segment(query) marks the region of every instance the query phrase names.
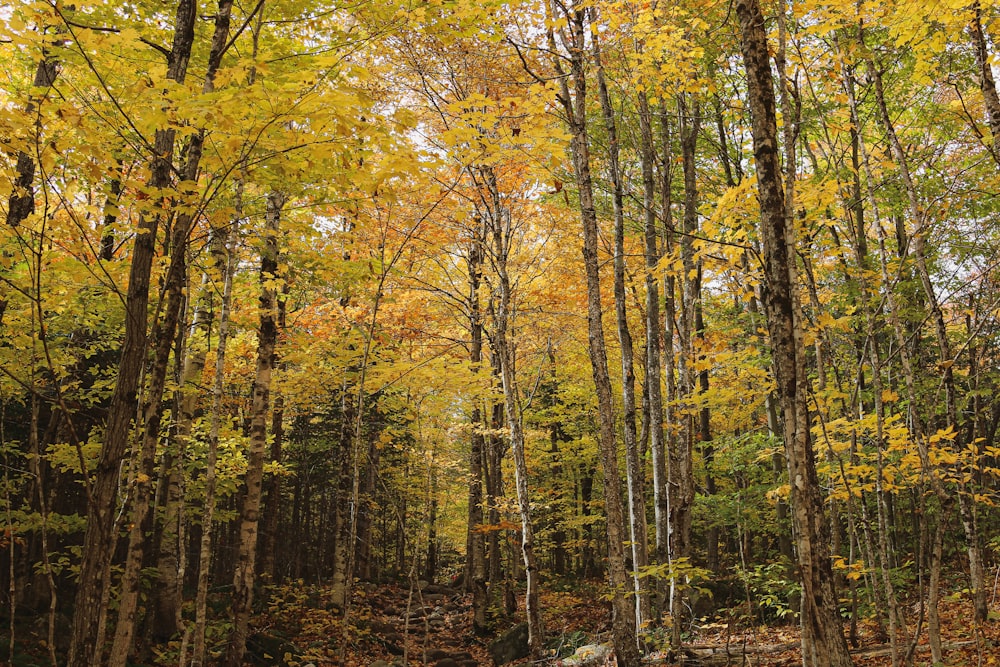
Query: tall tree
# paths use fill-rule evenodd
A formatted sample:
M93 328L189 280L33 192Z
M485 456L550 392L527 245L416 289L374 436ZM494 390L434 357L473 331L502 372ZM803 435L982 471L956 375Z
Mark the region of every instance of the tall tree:
M563 16L567 24L559 33L568 54L570 72L564 73L556 48L554 29L549 27L549 41L560 82L559 100L570 132L570 148L578 192L581 221L583 229L583 255L587 288L588 349L598 401L599 421L599 448L603 474L610 583L613 593L613 630L614 646L619 665L630 667L639 664L635 614L624 593L629 584L625 564L623 529L625 522L621 483L618 468L612 392L602 320L601 289L598 254L598 224L594 200L587 116L587 80L585 66L587 23L587 9L575 3L565 8Z
M791 489L792 515L798 555L799 575L803 590L801 616L803 662L810 667L839 667L853 664L841 626L835 594L829 548L829 525L826 520L811 439L811 423L808 407L809 380L806 372L800 304L798 300L794 221L788 219L782 183L776 116L776 105L764 19L758 0L736 0L735 9L741 31L741 47L747 78L758 186L766 295L765 301L773 367L783 423L782 430Z
M231 605L232 623L225 659L227 667L240 667L245 652L256 577L256 564L260 510L262 499L263 471L268 432L267 423L270 407L270 393L277 340L277 286L281 278L278 269L281 213L287 197L279 191L272 191L267 195L263 244L260 265L260 304L256 371L253 388L253 396L247 469L244 482L245 488L241 501L238 548L239 554L233 578L233 592Z
M139 382L146 354L150 276L158 228L167 211L155 208L144 212L135 236L125 305L126 317L125 332L115 385L109 407L104 439L88 505L88 520L75 602L72 635L67 664L71 667L84 667L101 663L101 642L108 589L108 574L116 544L116 503L119 484L119 467L125 456L138 403ZM181 84L185 80L194 40L197 3L192 0L180 0L176 9L173 42L168 58L166 79ZM149 188L154 192L160 192L171 185L176 131L172 126L156 130L153 154L151 158Z

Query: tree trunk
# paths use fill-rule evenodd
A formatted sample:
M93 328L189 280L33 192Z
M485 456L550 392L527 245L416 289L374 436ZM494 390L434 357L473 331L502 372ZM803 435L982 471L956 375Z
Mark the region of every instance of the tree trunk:
M994 160L1000 165L1000 96L997 91L996 82L993 73L987 44L981 21L982 11L979 0L975 0L971 6L973 16L969 27L974 48L977 68L976 74L983 97L992 139L991 152Z
M34 194L34 183L36 167L34 157L25 151L18 151L16 166L16 175L8 201L6 224L10 227L16 227L35 211ZM57 73L57 61L49 54L43 51L43 57L38 63L32 85L36 89L49 89L54 84ZM40 100L36 96L32 96L25 107L25 115L30 116L35 111L36 105ZM35 139L37 143L38 135L36 131Z
M119 599L119 616L108 667L124 667L132 648L141 570L145 552L145 530L155 472L156 452L164 408L163 397L166 385L169 358L185 298L185 288L187 284L187 247L190 234L196 221L192 213L185 212L176 215L170 237L171 258L166 278L165 291L166 304L163 310L163 320L154 325L152 339L155 345L154 362L150 371L143 412L144 430L141 441L139 471L136 479L128 551ZM219 67L229 32L230 14L233 0L220 0L203 89L206 93L212 90L214 77ZM185 152L185 160L180 176L195 192L205 133L203 129L193 135Z
M587 282L588 324L588 345L598 402L599 422L599 452L603 469L608 551L608 564L614 614L612 623L613 643L620 667L635 667L640 663L634 610L624 593L629 586L622 532L625 520L618 466L612 394L602 320L598 250L598 228L590 166L589 140L586 122L586 79L583 56L586 51L586 22L583 8L575 6L566 10L570 69L569 77L560 76L560 99L570 131L570 146L578 192L584 241L583 254ZM549 43L555 50L555 40L550 28ZM554 68L562 75L561 63L554 61ZM572 96L569 87L571 79L573 86Z
M238 558L234 574L231 613L232 624L224 664L228 667L240 667L245 650L255 581L259 513L261 504L264 457L267 437L267 419L270 406L270 389L277 338L275 282L278 278L279 233L281 213L285 200L284 194L272 191L267 197L265 217L266 222L264 245L261 255L260 281L261 285L257 361L253 392L249 450L240 515Z
M758 0L736 0L735 8L741 29L743 58L747 75L764 249L764 271L767 288L766 308L776 386L783 419L783 430L792 501L792 514L802 586L802 638L803 662L808 667L839 667L853 664L842 631L833 584L829 547L829 535L810 437L810 421L807 406L809 380L806 374L800 310L796 294L795 239L793 223L787 216L778 151L775 98L763 15Z
M121 463L124 459L138 402L139 381L146 356L149 286L157 232L164 210L154 209L145 212L141 217L133 248L125 306L125 331L115 387L112 394L99 461L94 475L75 602L67 667L91 667L102 662L99 638L103 633L102 620L109 570L116 544L116 509ZM177 8L173 43L168 63L167 78L179 84L184 81L193 42L197 3L192 0L180 0ZM149 187L156 192L170 186L175 136L175 129L158 129L155 135Z
M614 228L614 275L613 282L617 330L621 353L623 433L626 455L626 473L630 536L633 569L632 580L637 628L650 617L650 603L645 588L645 577L640 576L641 569L648 566L648 551L644 493L642 481L642 465L638 450L636 418L635 382L633 341L628 325L625 274L624 214L623 205L624 193L619 164L619 142L614 112L604 76L599 40L593 39L593 50L597 71L598 90L605 127L608 134L608 148L609 168L612 185Z
M484 534L481 529L483 524L483 467L485 451L484 424L480 398L475 398L476 403L470 418L471 430L467 542L468 548L468 561L466 589L473 593L473 632L481 636L488 633L487 613L488 605L487 572L486 568ZM477 225L470 243L467 259L469 290L470 363L474 373L481 371L482 360L483 329L479 294L483 262L483 243L481 226Z
M276 557L283 491L281 473L276 471L270 474L265 481L261 537L261 564L259 570L261 576L268 577L270 582L279 583L282 579L276 566ZM283 456L284 434L284 395L278 391L274 391L271 423L271 435L272 439L269 458L272 463L281 464ZM277 325L279 333L284 332L286 325L286 298L280 298L277 305ZM285 364L279 364L279 358L276 352L272 364L272 369L283 370ZM287 295L287 283L282 288L283 295Z
M222 291L215 365L204 483L205 487L205 499L201 519L201 533L195 609L195 623L191 667L202 667L205 663L206 644L205 635L207 620L207 597L211 574L213 534L213 523L216 505L216 475L219 439L221 427L226 353L229 339L229 325L233 286L233 275L236 264L236 253L233 247L238 236L238 229L242 213L243 181L238 181L236 190L233 222L227 231L223 233L221 243L225 256L222 261L217 260L217 265L221 269Z
M643 188L645 277L646 289L645 351L646 357L645 393L648 397L650 450L652 461L652 475L656 556L658 562L666 562L666 542L668 533L667 474L667 456L665 445L663 423L663 402L661 382L661 334L659 284L656 268L660 255L657 240L654 168L655 154L652 126L652 116L647 95L642 91L638 97L640 136L640 157ZM670 203L665 196L664 207ZM665 145L664 150L669 152L669 147Z
M671 563L691 557L691 536L692 514L695 492L693 472L693 447L696 434L696 409L694 403L697 375L694 369L695 359L694 345L697 303L700 296L700 262L695 259L693 238L698 228L698 196L695 158L700 121L700 109L696 101L689 110L687 94L680 94L677 106L679 118L684 184L684 209L680 251L682 263L681 290L681 309L678 330L680 344L677 359L679 374L679 411L680 431L678 441L671 451L669 459L669 525L668 558ZM683 613L683 587L675 572L671 582L670 608L672 619L672 647L679 648Z
M906 193L910 217L916 229L907 245L914 258L927 304L939 354L938 367L941 371L941 382L945 391L946 427L957 433L961 432L957 417L956 392L952 354L943 311L927 265L926 238L927 224L920 206L918 194L910 172L908 159L889 116L884 94L881 74L873 61L869 60L869 70L872 77L880 119L887 136ZM987 620L988 608L986 597L987 585L974 504L967 487L963 470L957 469L959 510L966 539L975 622L982 623ZM954 440L954 447L961 461L964 447L959 434ZM864 44L863 33L859 31L859 38Z
M191 333L187 338L186 351L180 377L172 448L165 461L166 490L160 532L157 576L155 616L153 624L153 637L166 640L178 632L182 599L181 562L180 553L184 549L180 526L184 511L184 458L191 436L200 392L198 386L206 360L206 340L211 331L212 317L208 302L208 291L212 277L205 273L191 325ZM212 244L218 244L214 238Z
M487 191L484 198L491 204L484 215L493 240L491 260L497 275L500 300L494 318L494 330L491 341L499 361L506 419L514 464L515 486L521 523L521 550L526 580L525 605L528 627L528 643L531 656L536 660L541 658L544 650L544 629L542 624L538 593L539 568L534 550L534 533L531 516L524 434L519 392L516 377L516 361L513 348L514 296L508 269L508 262L514 223L509 210L503 205L497 189L496 178L491 169L485 166L482 170Z

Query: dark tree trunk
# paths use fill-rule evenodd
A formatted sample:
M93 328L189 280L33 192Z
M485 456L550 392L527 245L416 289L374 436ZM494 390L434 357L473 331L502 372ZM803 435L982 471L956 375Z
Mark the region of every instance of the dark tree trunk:
M139 381L146 355L149 289L151 269L158 227L165 211L155 208L142 214L134 243L125 304L125 331L115 387L110 401L104 439L88 502L88 518L83 547L67 665L71 667L91 667L102 662L100 640L103 635L103 612L107 598L108 573L116 545L116 511L121 463L124 459L138 402ZM197 3L192 0L180 0L177 9L173 42L168 64L167 78L178 83L184 82L193 43ZM149 184L151 191L162 190L170 185L175 137L174 129L161 129L156 132Z
M483 412L480 407L482 402L478 397L470 418L471 432L469 496L467 544L468 558L466 573L466 589L473 593L473 631L478 635L484 635L488 632L487 611L489 602L488 597L484 534L481 528L484 522L483 505L484 460L486 445L484 434ZM480 371L483 359L483 328L479 294L483 261L482 232L481 225L477 225L470 243L467 259L469 290L470 363L474 372Z
M809 381L806 372L800 308L796 295L795 238L792 223L787 219L778 149L775 97L764 20L758 0L736 0L735 9L741 28L743 58L747 75L764 249L764 271L767 288L766 309L778 399L782 414L785 449L791 487L792 513L802 588L802 608L801 612L803 663L809 667L842 667L853 664L843 634L834 590L829 548L830 536L814 460L807 403Z
M977 70L976 74L983 97L992 139L991 152L995 161L1000 165L1000 95L998 95L995 79L990 61L990 56L981 20L982 12L979 0L975 0L972 4L973 19L970 23L970 31L975 53Z

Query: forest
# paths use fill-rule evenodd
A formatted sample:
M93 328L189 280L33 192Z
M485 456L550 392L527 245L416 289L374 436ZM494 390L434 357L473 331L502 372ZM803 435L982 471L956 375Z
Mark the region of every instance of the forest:
M15 666L463 666L498 664L888 666L998 664L1000 553L1000 91L1000 3L996 0L18 0L0 7L0 537L0 663Z

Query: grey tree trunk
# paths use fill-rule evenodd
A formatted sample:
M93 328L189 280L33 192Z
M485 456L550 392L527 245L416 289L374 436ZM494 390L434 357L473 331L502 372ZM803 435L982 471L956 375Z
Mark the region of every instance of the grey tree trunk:
M667 494L667 455L664 442L661 354L662 337L660 315L659 282L656 269L660 256L657 240L654 164L656 158L652 127L652 116L647 95L643 91L638 98L640 137L640 156L643 190L643 218L646 297L645 343L646 365L645 392L648 397L650 450L651 454L656 557L659 562L665 562L668 527Z
M624 192L619 163L619 141L614 113L603 70L599 41L595 39L593 43L594 58L597 65L597 77L599 97L608 140L609 167L612 186L614 229L614 276L613 280L617 331L621 353L623 438L626 452L626 478L633 574L632 579L637 630L651 614L649 598L646 588L646 577L640 575L641 569L649 565L642 468L637 439L634 360L633 342L628 323L625 272L624 212L623 208Z
M695 259L693 238L698 228L698 195L695 157L700 121L700 106L695 102L690 109L687 94L678 96L677 106L679 119L684 185L684 205L682 233L679 244L682 263L680 316L678 326L679 351L677 358L679 389L679 437L669 455L669 525L668 556L670 562L690 558L692 549L691 540L692 513L695 496L693 465L694 440L697 434L695 400L697 374L695 370L695 336L697 303L700 298L700 262ZM670 609L673 620L671 644L675 648L680 646L682 619L684 615L683 584L675 576L671 583Z
M906 193L911 222L917 227L905 245L915 261L926 301L938 349L938 367L941 371L941 382L945 391L946 414L947 426L956 432L960 431L957 416L956 393L953 365L956 360L952 356L943 310L928 268L926 246L927 222L924 218L916 188L911 175L908 159L889 116L884 94L881 74L873 61L868 61L874 87L879 117L887 136ZM963 528L965 533L975 620L978 624L985 622L988 614L985 574L981 544L974 504L970 496L962 471L955 471L959 480L957 497ZM963 445L959 436L954 442L957 451L961 452Z
M622 528L626 525L618 466L612 393L602 321L598 245L598 228L590 166L589 139L586 121L587 82L583 58L586 51L586 21L584 8L575 4L566 9L567 26L563 35L569 53L570 73L565 77L560 62L553 60L553 66L560 75L560 100L570 132L570 147L579 199L584 241L583 254L587 282L588 322L588 345L598 403L599 421L599 452L603 470L608 550L608 565L614 615L612 625L613 642L619 667L634 667L641 664L636 640L636 626L634 609L624 593L630 584L625 564L624 536ZM549 42L555 54L555 37L550 27ZM570 93L570 81L574 89Z
M514 350L515 299L509 273L509 260L513 241L514 223L509 209L504 205L497 187L496 177L491 168L483 167L478 170L482 176L481 183L484 205L483 217L492 242L489 256L498 284L499 298L493 318L493 329L490 340L499 362L506 420L514 465L516 495L521 523L521 551L526 581L525 606L527 618L529 651L534 659L542 659L544 646L544 628L542 624L538 587L540 571L534 549L534 531L531 513L522 412L516 374L516 360Z
M991 152L995 161L1000 165L1000 96L997 91L996 83L990 62L990 56L981 20L982 10L979 0L975 0L971 6L973 16L969 27L975 53L977 70L976 74L983 97L992 139Z
M195 621L191 667L202 667L205 663L206 646L205 635L207 620L207 597L211 574L213 535L213 525L216 503L216 475L218 455L218 448L222 418L221 414L223 397L226 354L229 337L229 326L236 255L232 245L237 237L242 211L243 181L238 181L236 189L233 223L223 237L222 244L226 256L216 264L221 264L222 293L215 364L204 482L205 486L205 501L201 518L201 535L195 609Z

